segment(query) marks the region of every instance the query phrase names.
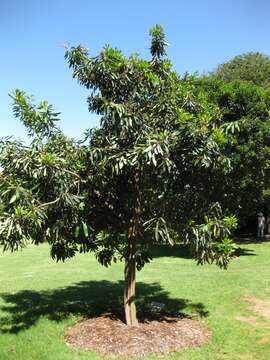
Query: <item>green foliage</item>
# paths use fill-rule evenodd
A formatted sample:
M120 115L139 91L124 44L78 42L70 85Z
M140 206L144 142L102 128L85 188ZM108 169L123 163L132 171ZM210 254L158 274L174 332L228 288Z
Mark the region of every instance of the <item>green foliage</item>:
M46 101L41 101L38 106L33 105L31 96L27 96L23 91L17 89L14 94L10 95L13 101L13 112L16 118L20 118L23 123L27 129L30 136L38 135L40 138L45 137L52 136L56 129L55 124L58 120L59 113L54 112L52 106Z
M152 38L150 50L153 60L154 63L158 63L166 54L166 46L168 46L163 28L161 25L157 24L152 28L150 30L150 34Z
M210 73L210 77L228 82L235 80L242 80L247 81L259 86L265 87L269 87L270 83L270 60L269 56L263 54L258 52L249 52L242 55L237 56L229 61L222 64L217 67L217 69Z
M33 242L37 244L46 240L52 245L52 255L59 260L71 256L74 249L73 227L78 223L80 217L82 196L80 194L82 181L76 171L80 166L80 158L84 152L71 140L66 138L55 125L56 115L51 106L44 102L36 108L33 104L30 97L17 90L13 98L14 103L13 108L14 114L22 120L32 138L31 146L25 146L20 142L8 139L2 139L1 146L0 162L2 167L0 186L2 211L0 224L1 242L5 250L15 250L29 242Z
M188 242L196 256L198 264L210 263L214 262L221 267L226 268L237 247L230 238L231 234L231 231L237 229L237 219L233 216L222 217L222 212L219 204L214 204L210 210L210 214L205 216L204 223L193 227L192 228L191 236L187 235Z
M150 32L152 39L151 47L152 61L145 61L134 55L126 57L117 49L105 45L98 56L90 57L87 50L81 46L66 49L65 57L79 83L89 89L88 106L90 111L101 115L101 126L88 132L84 141L77 143L63 135L56 125L59 116L46 101L35 106L31 98L18 89L12 97L14 114L24 123L33 141L28 148L18 141L2 139L0 161L2 167L0 192L1 196L1 243L5 249L15 250L29 242L38 243L46 241L50 244L52 258L63 261L79 252L93 251L101 264L107 266L118 259L129 259L131 255L139 269L152 259L148 249L155 242L173 242L176 237L180 238L188 233L190 245L196 242L197 250L193 255L199 261L215 261L219 266L226 267L228 258L231 253L230 244L227 239L233 226L221 211L213 217L207 218L207 228L200 226L215 202L207 194L215 178L219 178L230 170L230 161L222 152L230 140L220 119L220 110L203 91L196 89L196 81L191 76L181 80L165 57L166 40L162 27L157 25Z
M209 100L214 102L219 108L221 113L220 126L221 131L227 135L227 140L225 141L221 138L224 144L224 154L230 157L231 165L231 169L227 176L216 180L215 184L213 184L213 193L212 197L221 203L225 211L233 213L240 219L240 224L244 225L247 220L259 210L269 208L266 194L269 187L270 170L269 166L270 126L269 110L270 108L270 94L269 90L244 81L236 80L227 83L217 80L203 78L198 81L198 87L204 90L209 95Z

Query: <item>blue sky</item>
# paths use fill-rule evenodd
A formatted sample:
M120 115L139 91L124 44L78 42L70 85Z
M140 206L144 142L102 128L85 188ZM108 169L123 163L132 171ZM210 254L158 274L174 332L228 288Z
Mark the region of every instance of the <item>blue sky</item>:
M158 22L164 26L170 46L168 50L168 54L178 72L206 72L236 55L249 51L259 51L270 55L270 19L270 0L183 0L132 0L101 0L97 1L85 0L0 0L0 40L1 44L0 71L0 136L13 135L25 139L25 132L18 120L14 118L11 111L9 93L18 88L34 95L36 100L47 99L61 114L60 126L67 135L79 139L86 128L90 128L98 123L98 118L88 112L86 103L87 91L79 86L73 79L63 56L64 52L63 44L68 42L72 45L82 44L90 49L91 55L96 55L101 47L108 43L119 48L127 55L135 52L144 57L149 57L149 28Z

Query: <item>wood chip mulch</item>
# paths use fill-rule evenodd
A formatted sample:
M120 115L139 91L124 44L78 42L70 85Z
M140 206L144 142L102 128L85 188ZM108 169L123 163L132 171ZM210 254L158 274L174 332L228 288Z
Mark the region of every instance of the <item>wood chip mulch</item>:
M67 344L80 349L97 352L101 355L113 357L123 357L127 358L144 356L152 354L165 356L182 350L188 347L196 347L206 342L209 336L209 333L204 325L200 321L185 317L183 318L168 316L164 316L158 319L141 322L135 327L126 326L121 320L108 315L104 315L96 318L86 319L80 321L66 330L65 339Z

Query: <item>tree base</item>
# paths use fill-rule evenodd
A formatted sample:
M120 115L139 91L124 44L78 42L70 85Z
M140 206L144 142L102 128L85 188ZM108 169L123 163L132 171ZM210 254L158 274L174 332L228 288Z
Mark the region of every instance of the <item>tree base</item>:
M209 337L209 333L204 324L199 321L188 318L183 318L168 316L160 316L160 318L150 321L140 322L137 327L128 326L118 319L110 315L79 321L65 332L66 343L74 347L84 350L96 352L100 354L115 357L123 357L127 358L144 356L152 354L161 355L165 356L185 349L189 347L196 347L206 342Z

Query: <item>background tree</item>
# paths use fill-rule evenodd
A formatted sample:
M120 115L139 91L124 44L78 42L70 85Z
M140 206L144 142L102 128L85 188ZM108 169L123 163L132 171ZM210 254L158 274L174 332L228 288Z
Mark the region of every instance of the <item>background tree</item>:
M250 52L237 56L230 60L218 66L215 70L210 73L210 77L228 82L235 80L242 80L247 81L259 86L265 87L269 87L270 83L270 59L267 55L257 52Z
M137 325L135 301L135 273L151 260L150 248L153 243L162 241L171 243L181 237L191 246L195 258L199 263L214 262L225 268L235 247L228 238L236 223L235 217L223 216L220 206L208 198L209 182L216 173L226 172L229 167L228 159L222 155L224 132L219 126L220 116L218 108L208 101L201 91L196 94L191 80L180 80L165 57L166 40L162 27L157 25L150 32L152 37L150 62L133 55L127 58L118 50L109 46L104 47L98 56L90 58L85 48L80 46L66 50L66 57L76 79L91 92L88 98L89 110L102 116L101 127L87 131L85 141L77 143L65 137L56 126L57 115L45 101L36 107L24 93L15 91L13 111L24 123L33 139L30 148L14 140L2 140L0 161L2 168L0 189L2 205L0 224L1 242L5 249L15 250L30 241L37 244L45 240L51 245L52 256L59 260L74 256L77 251L93 251L100 262L106 266L119 259L124 261L124 275L125 279L124 296L125 317L128 325Z
M226 83L220 80L216 80L211 78L203 78L198 81L197 91L201 86L209 97L209 101L213 101L219 108L221 112L221 122L225 124L231 123L231 127L229 136L230 140L225 146L224 152L230 157L231 163L231 175L221 179L216 178L216 182L213 198L220 202L225 210L232 212L239 218L241 226L245 226L248 222L256 217L256 213L261 210L267 211L268 207L269 196L270 154L269 150L270 140L270 120L269 116L270 102L270 94L269 90L245 81L236 80Z

